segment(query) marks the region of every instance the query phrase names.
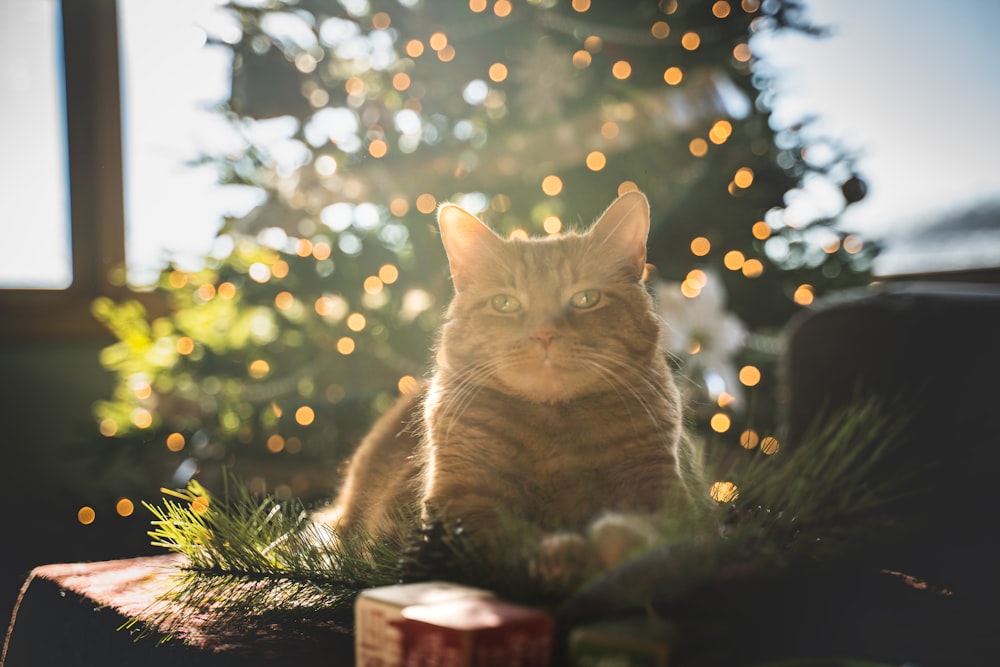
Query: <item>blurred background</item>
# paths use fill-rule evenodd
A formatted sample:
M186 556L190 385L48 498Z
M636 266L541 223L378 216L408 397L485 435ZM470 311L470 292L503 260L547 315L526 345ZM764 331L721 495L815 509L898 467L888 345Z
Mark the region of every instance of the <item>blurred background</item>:
M0 163L0 337L2 492L6 510L0 609L10 609L20 583L34 564L149 554L145 501L158 501L160 486L179 487L194 475L213 488L230 469L254 490L319 502L336 488L338 467L377 413L426 373L435 328L451 290L433 216L439 202L457 201L505 234L556 234L588 225L619 193L640 188L653 204L649 283L662 310L670 353L691 401L694 426L721 458L744 451L778 452L782 441L781 334L790 319L827 294L901 276L996 281L1000 264L1000 174L992 164L999 141L990 47L1000 8L986 3L738 0L471 0L465 3L424 0L116 0L0 0L0 140L5 158Z

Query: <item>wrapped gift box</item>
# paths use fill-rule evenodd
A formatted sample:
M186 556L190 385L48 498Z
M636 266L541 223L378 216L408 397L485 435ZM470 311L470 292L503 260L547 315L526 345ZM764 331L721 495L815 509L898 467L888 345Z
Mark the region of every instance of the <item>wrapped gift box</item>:
M408 667L547 667L552 661L554 622L550 615L540 610L491 599L468 598L435 605L421 605L404 608L398 625L402 635L403 666Z
M355 634L356 666L361 667L394 667L402 664L402 635L398 626L406 608L417 605L430 605L470 598L491 598L494 594L484 590L447 582L423 582L369 589L360 595L355 605Z

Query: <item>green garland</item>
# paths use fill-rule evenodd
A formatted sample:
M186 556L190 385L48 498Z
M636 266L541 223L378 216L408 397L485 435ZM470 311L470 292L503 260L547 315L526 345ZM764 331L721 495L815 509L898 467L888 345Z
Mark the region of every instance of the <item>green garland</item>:
M903 421L880 400L868 400L816 421L817 426L791 451L772 456L754 452L722 478L732 480L740 494L706 511L697 509L661 525L656 545L606 573L568 590L542 589L532 578L528 561L538 535L510 535L510 558L502 566L478 553L462 535L461 526L413 526L411 542L390 542L362 536L340 541L329 528L311 522L307 508L297 500L281 502L271 497L255 498L240 484L229 484L221 500L193 480L184 491L168 491L161 506L151 506L153 544L183 555L186 563L177 570L177 586L165 597L171 611L152 610L123 626L136 631L169 636L183 629L185 608L205 619L203 632L251 636L254 627L280 625L288 631L326 626L348 631L355 597L366 588L416 580L447 579L502 591L506 599L549 607L565 619L589 619L627 609L658 607L680 602L707 583L756 573L764 562L769 574L803 560L837 556L886 525L879 512L906 492L906 476L878 479L874 473L897 441Z

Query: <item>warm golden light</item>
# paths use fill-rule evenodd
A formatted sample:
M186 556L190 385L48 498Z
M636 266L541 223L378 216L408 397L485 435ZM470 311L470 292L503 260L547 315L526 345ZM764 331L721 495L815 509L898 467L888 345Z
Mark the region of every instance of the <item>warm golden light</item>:
M185 336L178 339L175 344L175 348L180 355L189 355L195 350L195 342L189 337Z
M388 151L388 144L383 140L377 139L370 142L368 150L370 155L375 158L380 158L385 156Z
M628 192L637 191L639 190L638 186L635 182L630 180L626 180L619 184L617 191L617 194L620 196Z
M544 193L549 196L555 196L562 192L563 184L562 179L555 175L547 175L542 181L541 188Z
M834 237L822 245L822 248L825 253L830 254L836 253L839 248L840 248L841 242L839 238Z
M585 12L589 10L591 6L591 0L572 0L572 6L575 11L580 12Z
M701 39L697 32L691 31L684 34L681 39L681 44L684 49L691 51L696 50L701 45Z
M375 29L384 30L388 28L391 24L391 18L389 14L385 12L377 12L372 18L372 24Z
M96 515L95 511L90 506L83 506L78 510L77 515L78 522L83 525L90 525L95 521Z
M168 435L165 442L166 446L169 451L176 452L182 451L186 444L185 436L178 432L173 432Z
M741 270L744 276L748 278L756 278L763 274L764 266L762 262L755 258L749 258L744 263Z
M702 287L697 281L694 281L687 279L681 282L680 288L681 294L687 298L694 298L700 295ZM700 344L698 344L698 349L692 351L689 349L689 354L696 354L700 349Z
M544 220L542 225L545 232L551 235L558 234L562 228L562 222L560 218L556 216L549 216Z
M733 48L733 57L737 62L746 63L751 59L752 53L748 44L744 43L740 43Z
M729 16L731 11L731 5L725 0L719 0L713 4L712 9L713 15L718 18L725 18Z
M283 311L291 308L294 304L295 298L289 291L282 291L277 294L274 299L275 305L278 309Z
M354 340L349 337L342 337L337 342L336 347L338 352L343 355L350 355L355 349L356 345Z
M583 69L589 66L592 62L592 56L587 50L578 50L573 54L572 61L575 67L579 69Z
M794 302L799 305L804 306L810 305L814 300L814 294L813 287L808 284L801 284L795 291L793 297Z
M664 71L664 81L669 85L678 85L683 79L683 72L681 68L676 66L671 66Z
M762 439L760 444L761 450L765 455L774 455L780 448L780 444L778 440L770 435Z
M368 276L363 283L363 289L367 294L374 295L380 293L384 288L384 282L377 276Z
M124 497L119 499L116 503L115 509L117 514L122 517L130 517L134 512L135 507L133 501Z
M403 375L398 382L398 389L401 395L411 395L416 393L419 391L420 385L417 379L410 375Z
M754 171L748 167L740 167L734 176L734 183L741 188L748 188L753 183L754 177Z
M686 276L686 280L691 281L691 283L696 285L700 288L704 288L707 284L708 280L708 276L706 272L700 269L692 269Z
M510 0L496 0L493 10L495 15L502 18L508 16L512 10L512 5Z
M719 433L723 433L729 430L731 423L730 417L724 413L719 412L713 415L710 420L710 425L713 430Z
M738 488L732 481L719 481L712 484L710 490L710 497L717 502L722 503L727 503L735 501L739 496Z
M748 387L756 386L761 381L761 374L759 369L756 366L748 365L742 367L739 372L739 379L742 384Z
M610 140L618 137L620 130L619 125L613 121L606 121L601 125L600 132L603 138Z
M210 509L210 499L206 496L196 496L191 502L191 510L197 514L204 514Z
M236 296L236 286L230 282L220 283L218 289L216 289L216 294L218 294L220 299L231 299Z
M116 435L118 431L118 424L113 418L105 418L100 421L98 428L101 435L108 437L112 437Z
M367 321L363 314L355 312L347 316L346 325L351 331L360 332L366 327Z
M598 35L591 35L584 39L584 48L591 53L597 53L603 48L603 41Z
M333 252L333 247L325 241L319 241L313 244L313 250L312 255L321 262L325 259L330 259L330 253Z
M709 139L716 144L722 144L731 136L732 130L732 124L728 121L722 120L715 122L709 132Z
M599 151L593 151L586 156L586 166L593 171L600 171L605 167L607 162L605 154Z
M303 258L308 257L312 254L313 248L312 240L301 238L296 243L295 251L298 256Z
M199 299L204 302L210 301L216 295L216 287L210 283L204 283L199 286L197 292L196 292Z
M441 62L449 62L455 58L456 52L453 46L449 44L439 51L437 53L438 57Z
M765 221L761 220L754 223L751 229L752 236L759 240L767 240L771 235L771 228Z
M745 257L741 251L735 250L731 250L724 255L723 262L725 267L730 270L736 271L741 269L745 261Z
M628 61L620 60L613 64L612 69L612 74L616 79L623 80L629 78L632 72L632 66Z
M664 39L670 34L670 27L668 23L664 21L656 21L651 28L651 34L658 39Z
M354 96L362 95L365 91L365 84L363 80L357 77L350 77L345 83L345 91L350 95L356 95Z
M746 13L750 14L754 13L759 9L761 4L760 0L741 0L741 7Z
M484 11L487 7L487 0L470 0L469 5L470 10L476 13L480 13Z
M286 444L284 437L278 434L273 434L268 437L266 444L267 450L273 453L278 453L284 450Z
M183 287L187 284L188 278L184 272L177 270L173 270L168 275L168 284L175 289L179 289Z
M260 379L268 375L270 371L270 365L266 360L258 359L250 363L248 367L248 374L255 379Z
M295 420L299 425L308 426L314 422L315 418L315 411L309 406L301 406L296 411L294 416Z
M272 276L280 279L286 277L289 271L289 266L284 260L278 259L271 266Z
M417 210L422 213L427 214L433 213L436 209L437 205L437 201L435 197L427 192L418 196L415 203Z
M752 429L747 429L742 432L740 436L739 442L742 447L746 449L753 449L759 444L759 435Z
M389 204L389 209L391 214L397 217L404 217L409 210L409 204L405 197L394 197Z
M416 58L422 55L424 51L424 44L419 40L413 39L408 41L405 47L405 50L408 56L412 58Z
M689 146L689 150L694 157L704 157L708 151L708 143L703 138L697 137L690 141Z
M691 241L690 248L691 252L696 256L701 257L705 256L711 251L711 243L707 238L699 236L695 238Z
M504 81L508 75L508 67L503 63L498 62L491 65L488 71L489 78L493 81L498 83Z
M435 32L430 37L428 41L431 48L436 51L439 51L445 48L448 44L448 39L445 33L441 32Z
M399 270L394 264L386 264L381 266L378 272L379 279L385 284L393 284L399 279Z
M140 408L135 408L131 414L131 421L137 428L146 429L152 425L153 421L153 417L149 410L139 407Z
M405 91L411 86L411 78L406 72L398 72L392 78L392 85L395 90L400 91Z

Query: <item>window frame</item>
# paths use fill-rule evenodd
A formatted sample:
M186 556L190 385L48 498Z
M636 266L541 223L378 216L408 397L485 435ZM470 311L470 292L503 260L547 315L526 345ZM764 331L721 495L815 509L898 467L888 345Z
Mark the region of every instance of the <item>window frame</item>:
M122 124L117 3L105 0L60 0L63 79L61 83L65 97L65 118L72 267L72 282L66 289L0 289L0 339L69 339L108 338L110 333L91 315L90 306L95 297L106 296L118 299L135 297L155 306L155 297L112 285L109 279L111 272L125 265L125 231Z

